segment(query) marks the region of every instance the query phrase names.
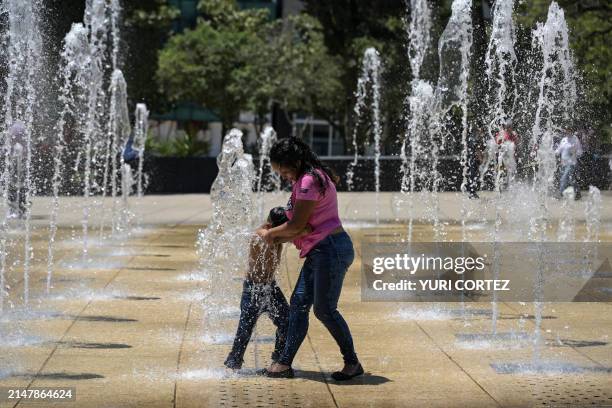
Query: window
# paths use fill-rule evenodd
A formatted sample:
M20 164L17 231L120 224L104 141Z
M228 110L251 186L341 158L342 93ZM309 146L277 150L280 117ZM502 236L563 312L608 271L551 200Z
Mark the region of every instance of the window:
M175 21L173 25L173 30L177 32L182 32L184 29L196 27L197 19L198 14L197 7L199 0L170 0L169 3L180 11L180 15Z
M264 8L268 10L270 19L274 19L279 17L277 12L278 10L277 2L273 0L240 0L237 2L239 7L243 9L253 9Z
M345 155L345 147L343 138L327 121L305 117L296 116L294 119L294 128L293 132L294 136L301 137L313 150L316 154L322 157L337 156Z

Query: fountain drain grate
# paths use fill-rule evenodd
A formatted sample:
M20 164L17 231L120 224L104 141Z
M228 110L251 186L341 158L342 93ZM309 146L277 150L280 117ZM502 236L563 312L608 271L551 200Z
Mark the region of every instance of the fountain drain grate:
M612 407L612 390L606 387L608 376L592 376L589 378L582 377L578 380L575 376L571 376L561 377L557 376L520 379L517 380L522 389L527 389L533 401L533 407L559 408L604 407Z
M302 408L306 406L301 396L288 390L285 384L274 382L275 383L255 382L250 379L242 381L238 379L223 381L219 388L218 406L225 408L253 407L257 408L272 407L283 407Z
M257 408L271 407L288 408L301 408L313 406L311 401L305 401L302 396L294 392L294 388L291 383L283 380L273 380L250 373L243 376L225 378L219 383L218 390L217 407L228 408L252 407ZM258 334L256 338L257 345L251 344L247 352L249 365L253 366L251 360L254 356L258 367L265 367L270 361L270 357L274 340L274 336ZM268 321L259 329L260 333L272 330Z

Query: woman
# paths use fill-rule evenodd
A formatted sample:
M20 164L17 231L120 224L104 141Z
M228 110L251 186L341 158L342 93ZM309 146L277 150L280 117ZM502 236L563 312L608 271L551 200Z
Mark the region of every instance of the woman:
M335 185L337 178L330 169L323 165L307 144L296 138L289 138L278 141L270 150L270 159L273 169L283 178L293 183L291 196L287 210L288 222L277 227L260 232L262 238L270 243L281 241L285 238L294 236L309 225L313 231L292 241L300 251L300 257L306 258L302 268L290 301L289 327L285 346L278 360L265 371L269 377L282 378L292 378L294 374L291 365L296 354L307 333L310 307L314 304L314 314L325 326L338 344L344 360L344 368L331 376L338 381L347 380L364 373L355 352L349 327L337 309L337 305L345 274L354 259L354 250L350 237L343 229L338 214L337 195Z

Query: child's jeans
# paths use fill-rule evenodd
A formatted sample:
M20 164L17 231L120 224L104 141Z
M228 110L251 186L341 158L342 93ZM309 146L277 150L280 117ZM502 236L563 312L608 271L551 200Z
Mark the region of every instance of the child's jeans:
M230 368L240 368L243 362L243 358L254 327L260 315L267 312L274 325L277 326L275 347L272 356L272 361L277 361L280 353L284 348L287 333L289 308L288 304L281 290L278 286L275 281L268 284L260 284L245 280L243 285L243 289L240 308L241 312L237 332L234 340L232 349L227 358L224 364Z

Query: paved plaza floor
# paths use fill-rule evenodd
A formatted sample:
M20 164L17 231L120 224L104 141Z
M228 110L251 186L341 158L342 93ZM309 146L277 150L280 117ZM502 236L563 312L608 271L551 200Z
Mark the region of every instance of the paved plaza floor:
M339 196L341 216L358 250L356 260L347 274L339 307L352 330L356 348L367 375L345 383L336 383L329 375L342 365L338 348L325 328L311 315L309 333L295 360L296 379L276 380L256 376L253 371L268 364L274 329L264 316L257 328L256 341L248 348L244 370L233 374L222 367L232 338L211 341L205 329L208 312L201 294L207 279L199 273L195 242L198 230L209 222L213 210L208 195L152 196L131 200L130 205L137 218L131 236L114 239L105 238L113 205L108 201L95 206L90 218L87 262L82 259L82 199L66 198L61 199L51 290L46 294L50 199L40 197L33 203L32 232L33 255L28 283L29 306L24 307L23 226L13 221L9 234L11 245L7 265L7 297L0 319L0 387L73 387L77 399L69 402L34 401L30 399L0 400L0 407L314 407L612 407L612 303L545 303L542 328L545 344L536 363L529 335L534 329L534 307L532 303L502 302L499 306L498 330L505 338L491 338L491 304L362 302L360 283L361 238L366 234L404 230L408 210L418 219L430 213L419 199L410 203L396 193L344 193ZM487 227L496 217L492 193L484 193L480 200L465 201L456 193L440 193L438 217L447 240L460 240L467 229L470 240L488 240ZM301 263L295 249L286 244L278 279L287 297L296 280ZM555 222L570 214L576 221L576 235L582 233L586 198L573 204L550 201L550 219ZM599 239L612 243L612 195L603 191ZM508 207L497 211L501 218L522 224L533 207L521 208L508 197ZM287 194L266 194L264 208L286 203ZM427 240L433 237L430 225L417 223L415 239ZM224 324L233 332L238 317L229 314ZM521 240L522 228L513 229L508 239ZM612 268L602 274L612 277Z

